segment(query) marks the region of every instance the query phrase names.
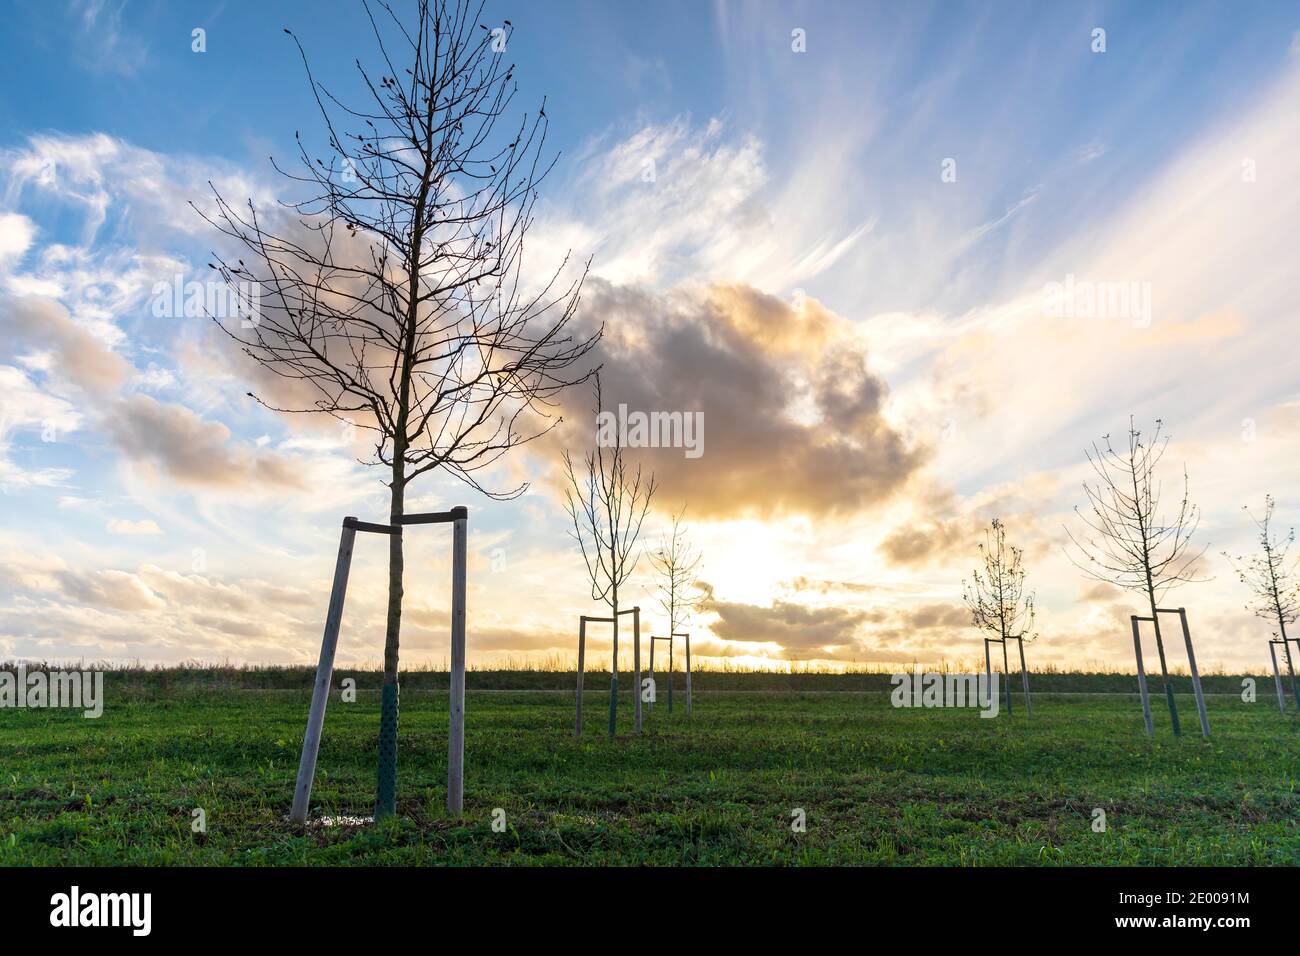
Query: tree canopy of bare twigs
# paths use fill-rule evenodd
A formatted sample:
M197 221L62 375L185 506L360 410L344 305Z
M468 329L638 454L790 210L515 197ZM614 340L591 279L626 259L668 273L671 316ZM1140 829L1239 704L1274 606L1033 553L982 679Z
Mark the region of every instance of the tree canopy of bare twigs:
M633 470L619 444L604 448L597 440L594 449L586 454L581 468L576 467L570 452L564 451L566 481L565 504L572 526L570 533L578 545L590 583L592 600L605 603L611 608L613 620L613 640L611 704L611 734L616 705L619 623L619 593L636 569L640 556L637 545L645 517L657 487L653 474L644 475L640 464ZM595 380L595 419L602 410L600 381L598 373Z
M1035 601L1033 593L1025 591L1026 572L1023 567L1023 549L1007 545L1005 524L995 517L986 533L985 541L979 545L983 568L973 571L971 581L963 583L963 597L972 617L972 624L977 628L995 635L998 639L1019 638L1027 643L1034 639Z
M523 270L523 251L540 185L555 161L545 156L546 102L512 120L516 70L505 54L513 27L482 23L482 7L469 0L423 0L396 8L381 0L362 0L374 43L369 61L356 60L358 87L355 106L316 80L301 41L290 31L318 109L324 139L316 149L298 133L296 163L274 166L296 197L265 209L250 199L236 204L213 187L215 211L201 213L236 253L216 254L212 266L230 286L254 289L261 313L249 322L217 321L242 351L283 381L281 387L253 398L279 413L330 415L369 433L374 451L366 463L386 469L393 525L404 515L406 487L419 476L437 469L496 499L519 495L527 485L493 491L481 484L482 472L513 448L533 440L556 425L555 400L560 391L588 376L576 370L597 339L569 333L586 268L565 280L566 264L536 283ZM389 605L385 640L385 684L397 682L403 570L402 536L390 535Z
M669 620L669 634L675 633L688 622L690 614L701 606L707 595L697 586L697 572L703 556L691 545L683 520L685 511L685 506L672 517L671 527L662 534L658 548L648 555L657 573L659 601Z
M590 580L592 599L618 610L618 592L635 570L640 556L637 545L644 519L657 487L653 474L645 475L640 465L632 470L620 444L606 447L597 442L584 459L581 477L569 451L564 452L566 479L566 510L573 526L570 533L578 544ZM598 375L595 389L597 414L601 409L601 390Z
M1248 508L1244 509L1255 524L1258 531L1259 550L1255 555L1234 557L1225 553L1242 583L1250 589L1252 598L1246 609L1275 626L1274 636L1286 639L1286 626L1295 622L1300 612L1300 582L1297 578L1296 571L1300 558L1291 558L1288 554L1295 539L1295 532L1292 528L1282 538L1270 529L1275 507L1273 495L1267 495L1262 515L1257 518Z
M1148 594L1153 607L1166 591L1184 583L1205 580L1196 574L1196 567L1205 549L1193 550L1190 541L1200 522L1199 508L1190 501L1188 476L1184 468L1181 498L1171 518L1160 513L1162 486L1155 472L1168 446L1169 437L1161 435L1163 423L1158 419L1151 440L1145 442L1131 420L1126 445L1117 451L1108 434L1085 452L1098 480L1082 484L1088 500L1087 508L1074 508L1087 530L1080 534L1066 528L1080 555L1070 555L1077 568L1095 579Z
M1162 436L1163 422L1157 418L1151 440L1145 441L1131 418L1126 444L1117 449L1107 434L1086 453L1097 479L1083 484L1088 508L1074 508L1085 529L1078 534L1066 528L1077 554L1069 554L1070 560L1089 577L1145 594L1153 625L1168 705L1175 734L1180 732L1157 610L1159 599L1171 588L1203 579L1196 570L1205 549L1195 550L1190 542L1199 524L1200 511L1190 500L1188 475L1184 467L1181 493L1176 509L1167 515L1161 513L1162 487L1156 471L1168 447L1168 436Z

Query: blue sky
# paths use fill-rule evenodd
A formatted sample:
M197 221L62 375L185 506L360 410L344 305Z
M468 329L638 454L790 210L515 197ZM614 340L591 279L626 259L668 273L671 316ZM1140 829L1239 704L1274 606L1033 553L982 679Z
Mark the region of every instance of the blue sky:
M568 158L597 142L644 125L718 117L761 140L773 179L793 171L814 143L836 142L844 178L837 181L839 226L877 216L884 227L904 227L919 203L954 221L993 221L1031 195L1034 206L1018 216L1015 234L972 250L929 283L898 274L856 290L854 305L880 311L940 306L957 311L1009 290L1071 226L1082 229L1130 196L1188 143L1259 92L1285 58L1297 25L1287 4L1260 5L1244 17L1235 4L797 4L627 4L547 2L488 6L484 20L511 20L517 31L508 56L520 65L520 106L551 98L551 143ZM315 134L310 93L286 26L302 38L320 82L344 95L358 91L353 61L368 24L355 4L100 2L18 4L13 27L0 40L7 96L0 103L0 127L10 145L35 132L105 133L154 152L217 158L263 173L269 156L292 157L294 131ZM965 194L956 208L938 203L937 162L957 157ZM1104 56L1078 40L1099 25L1108 31ZM798 26L810 37L806 56L790 56L790 31ZM191 53L191 30L208 30L207 52ZM1078 157L1103 148L1106 161L1079 166ZM559 167L552 189L562 189L572 166Z
M572 3L491 4L484 20L511 20L518 32L508 55L521 66L520 105L551 98L551 140L558 151L573 157L595 138L678 117L719 118L762 139L774 177L796 165L810 140L841 139L845 165L860 174L838 182L844 214L904 221L917 203L933 200L937 160L953 155L978 202L953 212L995 218L1033 192L1039 197L1012 238L953 266L980 276L963 276L945 306L960 309L1033 264L1045 245L1057 241L1065 221L1085 226L1104 204L1119 203L1218 118L1237 109L1272 78L1297 29L1293 7L1261 3L1244 15L1237 4L840 4ZM265 169L267 155L289 156L296 128L313 133L310 93L285 26L299 35L323 84L342 93L357 91L353 61L368 24L355 4L100 2L20 3L0 43L7 95L0 103L0 126L11 144L34 132L106 133L148 150L220 158L253 170ZM866 299L873 310L933 306L933 290L904 283ZM1105 148L1107 161L1059 175L1081 152ZM1099 25L1107 30L1107 50L1099 57L1078 39ZM808 32L809 51L802 58L789 55L789 33L795 26ZM207 53L191 53L191 30L208 30Z
M755 303L799 303L794 344L745 342L747 367L789 388L770 431L716 411L708 433L727 450L692 473L662 461L669 489L692 500L718 601L704 655L762 662L961 658L974 636L960 626L960 580L979 524L1001 513L1039 556L1047 659L1106 661L1122 650L1123 599L1086 592L1059 552L1088 441L1120 430L1130 414L1171 421L1175 458L1191 462L1215 550L1248 548L1238 509L1270 492L1300 515L1300 496L1282 466L1296 451L1295 363L1271 344L1293 338L1297 289L1288 258L1300 197L1296 102L1300 15L1290 4L998 4L488 3L483 22L512 21L521 110L547 96L551 146L562 154L540 204L535 256L552 263L568 248L594 259L590 306L634 355L637 330L666 337L691 324L753 331ZM383 513L382 489L320 430L300 430L241 399L249 386L200 322L154 319L149 288L177 272L201 277L213 239L185 201L203 201L207 179L266 198L280 190L266 157L291 157L294 131L317 135L316 113L287 26L303 41L318 79L345 98L357 88L352 58L372 53L357 4L99 2L16 3L0 41L0 319L7 323L4 524L0 655L307 660L315 640L338 516ZM570 655L568 622L585 600L552 486L554 454L515 463L536 489L520 502L492 506L437 478L422 492L430 504L469 503L483 563L480 658ZM729 504L708 497L762 457L738 436L824 450L829 438L802 417L834 354L862 355L862 390L883 396L843 475L796 474L766 497L750 488ZM1042 289L1065 279L1145 283L1154 301L1152 322L1083 327L1041 321ZM1222 640L1207 657L1234 663L1257 658L1230 578L1220 566L1202 598ZM445 597L435 586L418 598L411 643L416 659L440 659ZM881 435L913 451L904 470L884 476ZM265 478L284 462L309 474L313 494ZM269 593L291 608L268 623L249 610ZM809 614L831 635L823 645L790 630ZM94 385L68 371L70 356L94 353ZM359 590L357 620L379 613L380 588ZM416 571L442 575L445 556L430 542ZM924 561L903 555L900 528L927 543ZM742 395L753 381L725 382L717 395ZM646 189L638 171L653 159L658 178ZM206 30L206 53L191 52L193 29ZM165 433L187 446L162 449L149 442ZM882 589L868 601L857 588L869 579ZM59 169L54 182L39 180L47 159ZM812 578L844 587L808 590Z

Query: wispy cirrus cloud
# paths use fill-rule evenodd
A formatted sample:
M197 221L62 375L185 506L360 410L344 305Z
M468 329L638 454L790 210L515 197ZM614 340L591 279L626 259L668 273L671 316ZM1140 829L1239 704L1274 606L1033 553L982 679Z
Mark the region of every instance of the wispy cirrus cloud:
M148 58L148 47L144 39L125 26L123 14L127 7L126 0L70 0L69 9L76 22L76 51L81 65L91 71L127 75L133 75L144 66Z

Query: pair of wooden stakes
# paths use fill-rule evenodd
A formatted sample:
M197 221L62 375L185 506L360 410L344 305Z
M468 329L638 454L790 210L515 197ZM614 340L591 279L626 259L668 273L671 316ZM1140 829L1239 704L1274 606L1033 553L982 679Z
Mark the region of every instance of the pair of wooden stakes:
M1004 638L984 638L984 645L986 664L986 678L988 686L992 688L991 644L1001 644L1004 659L1003 678L1005 686L1005 699L1008 713L1012 713L1012 699L1007 648L1007 642L1016 641L1019 650L1020 672L1027 715L1032 717L1032 707L1028 673L1025 660L1022 635L1011 635Z
M1156 613L1177 614L1180 619L1202 734L1207 739L1210 735L1210 729L1203 691L1197 667L1185 608L1156 608ZM1131 615L1131 620L1139 686L1146 733L1153 736L1153 724L1140 635L1140 622L1155 622L1155 617ZM1174 733L1179 736L1180 728L1172 688L1166 674L1164 684Z
M1275 685L1280 712L1286 714L1285 698L1277 656L1277 647L1282 648L1287 664L1293 696L1296 702L1298 712L1300 712L1300 691L1297 687L1297 680L1293 663L1292 655L1289 644L1295 643L1300 652L1300 638L1291 638L1285 637L1269 639L1269 649L1275 681Z
M692 713L692 686L690 634L671 631L667 637L650 636L649 674L652 688L655 679L654 656L656 642L667 642L669 647L668 708L672 711L673 638L684 638L686 654L686 685L687 717ZM579 632L576 692L575 736L581 736L583 725L583 710L586 633L588 623L614 623L617 618L581 615L579 619ZM643 727L640 652L640 608L635 607L617 612L618 616L631 615L633 623L634 719L635 732L640 733ZM609 716L609 732L611 736L616 732L618 681L618 650L616 644L612 650ZM652 710L656 691L647 703Z
M397 525L362 522L354 517L344 517L334 578L294 796L291 819L300 825L306 822L341 622L356 531L387 535L401 534L405 525L448 523L453 525L450 703L448 750L448 790L446 804L449 813L460 814L463 805L466 589L467 507L459 506L448 511L405 515ZM391 772L395 775L395 761Z

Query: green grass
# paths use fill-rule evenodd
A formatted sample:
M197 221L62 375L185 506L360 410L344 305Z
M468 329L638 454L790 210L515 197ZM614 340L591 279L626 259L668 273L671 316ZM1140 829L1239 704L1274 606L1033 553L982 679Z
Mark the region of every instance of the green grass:
M1143 864L1147 865L1300 864L1300 722L1280 715L1270 696L1248 705L1232 694L1209 698L1213 741L1200 740L1191 696L1179 697L1186 737L1174 739L1159 708L1155 740L1145 739L1135 696L1038 695L1034 715L981 719L975 710L895 710L884 693L697 692L693 721L659 702L640 739L631 733L629 696L622 700L620 736L605 736L606 695L586 695L587 733L574 740L572 695L556 691L470 691L468 696L465 816L455 821L444 815L447 701L443 692L403 690L398 818L389 825L298 829L286 822L310 692L179 688L126 691L109 676L106 711L98 721L57 710L0 710L0 864L905 864ZM365 691L354 704L330 701L312 809L334 815L369 814L374 787L378 698ZM206 811L207 833L191 832L193 809ZM793 809L806 811L807 832L791 832ZM1093 808L1106 810L1107 832L1092 831ZM506 831L492 831L493 809L505 810Z

